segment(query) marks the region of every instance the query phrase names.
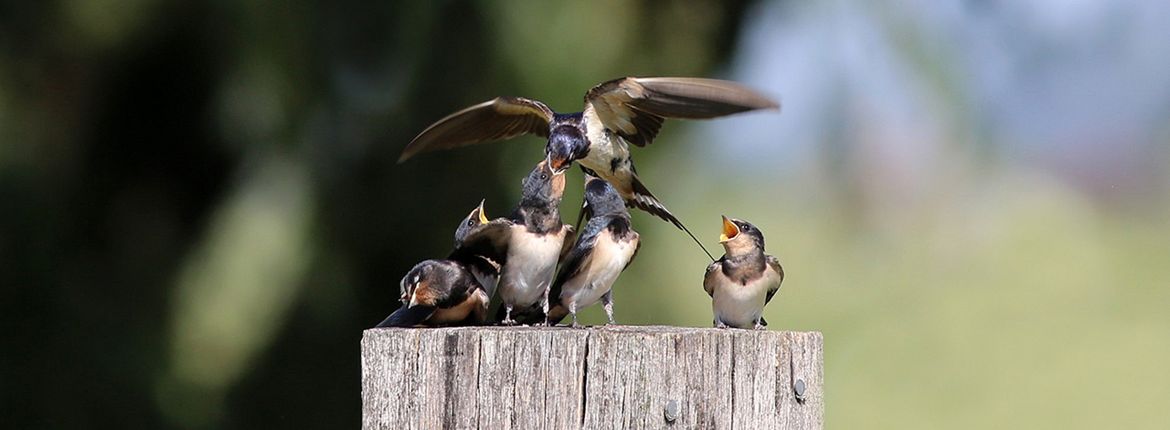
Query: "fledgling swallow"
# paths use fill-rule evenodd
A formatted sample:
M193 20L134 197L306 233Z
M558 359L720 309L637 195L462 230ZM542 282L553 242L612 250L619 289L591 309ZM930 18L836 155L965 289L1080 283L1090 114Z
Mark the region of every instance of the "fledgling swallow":
M489 298L483 287L461 263L448 260L426 260L414 266L403 278L400 283L402 296L407 298L406 303L381 322L375 327L431 327L455 325L469 325L482 324L486 319Z
M513 313L539 313L541 322L548 311L548 296L558 260L565 245L565 238L572 235L573 227L561 222L559 208L565 185L565 177L554 173L546 161L542 159L522 182L522 199L510 216L485 222L486 216L475 226L471 226L457 244L456 251L484 256L500 264L501 268L497 289L501 299L501 324L514 325Z
M552 288L551 299L554 303L548 314L548 324L552 325L558 323L568 314L573 316L572 326L577 327L577 311L601 300L610 324L615 324L612 299L612 287L617 278L633 260L640 246L640 235L632 229L630 216L620 195L609 183L590 175L586 175L585 190L585 209L591 213L591 218L580 231L575 243L569 253L562 261L560 270Z
M763 329L767 324L762 315L763 308L773 297L779 289L784 277L784 271L776 257L765 254L764 236L755 226L746 221L724 217L720 241L725 249L725 255L707 267L704 279L704 290L713 298L714 326L721 328L729 327Z
M732 82L712 79L668 77L624 77L601 83L586 92L583 112L559 114L540 101L519 97L500 97L460 110L430 125L408 144L399 159L400 163L419 153L507 139L525 134L533 134L547 138L546 158L554 172L561 173L574 161L613 185L629 206L638 208L666 220L685 232L711 257L702 244L650 191L638 178L629 150L629 144L641 147L651 144L666 118L707 119L760 109L779 109L778 103L748 88Z
M446 259L462 263L467 269L480 283L484 288L489 299L494 296L502 265L488 256L474 253L470 248L460 246L468 236L489 223L484 208L484 203L482 199L480 204L474 209L461 222L455 233L455 248Z

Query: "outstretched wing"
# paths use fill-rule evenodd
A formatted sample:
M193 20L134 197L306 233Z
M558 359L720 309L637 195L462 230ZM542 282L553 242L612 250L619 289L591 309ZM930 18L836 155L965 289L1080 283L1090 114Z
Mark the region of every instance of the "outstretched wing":
M777 293L784 278L784 271L778 259L772 255L766 255L767 263L770 269L777 273L779 278L775 284L770 286L766 297L765 304L771 301L774 295Z
M542 102L520 97L498 97L492 100L469 107L454 113L432 124L412 140L403 151L398 161L400 163L421 152L456 148L469 145L507 139L529 133L544 137L549 135L549 123L553 120L554 112Z
M713 297L715 286L718 281L717 277L722 272L722 259L713 261L707 268L705 273L703 287L709 296Z
M666 77L653 77L643 78L627 77L613 80L597 85L586 93L586 116L593 115L608 129L634 145L644 146L652 142L665 118L708 119L759 109L779 109L779 104L753 90L733 82L713 79Z

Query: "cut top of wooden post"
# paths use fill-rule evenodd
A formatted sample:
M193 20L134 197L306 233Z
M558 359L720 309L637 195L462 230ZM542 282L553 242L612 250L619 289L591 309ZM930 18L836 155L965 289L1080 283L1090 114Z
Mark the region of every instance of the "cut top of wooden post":
M820 332L788 332L652 326L615 326L584 329L511 327L475 327L428 329L366 329L362 341L362 379L363 429L420 429L449 428L524 429L609 428L821 429L823 425L823 340Z

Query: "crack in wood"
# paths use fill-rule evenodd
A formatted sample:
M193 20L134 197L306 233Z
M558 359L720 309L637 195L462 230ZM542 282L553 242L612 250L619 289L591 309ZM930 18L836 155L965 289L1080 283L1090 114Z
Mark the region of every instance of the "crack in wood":
M589 397L588 388L588 378L589 368L588 363L590 351L590 346L589 337L587 334L584 344L584 351L581 362L581 374L580 385L581 389L580 414L580 421L581 428L584 428Z

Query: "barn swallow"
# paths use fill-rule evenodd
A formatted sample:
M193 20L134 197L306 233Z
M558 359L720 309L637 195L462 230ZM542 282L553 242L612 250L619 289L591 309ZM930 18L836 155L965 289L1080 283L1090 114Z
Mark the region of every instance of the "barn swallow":
M425 260L412 268L401 280L400 285L403 297L408 297L406 303L382 321L375 327L405 327L479 324L485 321L489 302L489 298L483 287L462 264L448 260Z
M484 228L489 222L484 209L484 202L482 199L480 204L474 209L461 222L455 233L455 248L446 259L462 263L467 269L480 283L484 288L489 298L493 297L497 284L501 267L500 263L487 256L474 253L468 248L460 246L468 236L479 229Z
M748 222L724 216L720 243L725 247L725 255L707 267L704 279L704 290L713 298L714 326L721 328L729 327L763 329L767 324L762 315L763 308L773 297L779 289L784 277L784 272L777 258L765 253L764 239L760 230Z
M585 206L591 214L590 220L582 227L574 245L561 264L561 268L552 288L551 297L555 304L548 313L548 325L559 323L569 313L573 318L572 327L577 327L577 311L601 300L610 324L614 324L612 297L612 286L620 274L633 260L640 246L640 235L632 229L630 216L620 195L610 184L590 175L586 175L585 190Z
M501 264L501 269L497 288L503 305L501 323L511 325L517 323L512 317L514 311L527 314L539 311L542 322L548 311L548 296L558 260L565 245L565 238L573 234L573 227L561 222L559 208L565 185L565 177L554 173L543 159L522 182L522 197L516 208L508 217L485 221L487 216L480 218L478 226L472 226L461 238L457 237L456 252L483 256Z
M399 159L400 163L419 153L507 139L525 134L533 134L546 138L546 159L554 172L561 173L574 161L612 184L630 207L635 207L666 220L685 232L711 257L704 246L650 191L639 179L631 158L629 145L648 146L654 139L666 118L709 119L758 109L779 109L779 103L734 82L699 78L655 77L624 77L601 83L586 92L583 112L565 114L557 113L540 101L519 97L500 97L460 110L430 125L408 144Z

